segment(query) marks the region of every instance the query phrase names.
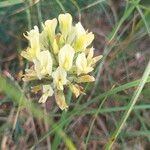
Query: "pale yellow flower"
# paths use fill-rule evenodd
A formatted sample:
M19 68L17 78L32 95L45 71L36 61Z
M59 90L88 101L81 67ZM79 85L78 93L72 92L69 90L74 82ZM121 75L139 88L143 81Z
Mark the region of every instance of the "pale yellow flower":
M52 96L54 92L51 86L49 85L44 85L43 84L42 89L43 94L39 100L39 103L45 103L48 97Z
M76 60L77 73L78 75L82 74L86 74L92 71L93 70L93 66L92 68L91 65L88 64L88 61L86 57L85 53L81 52L83 53L79 54Z
M52 66L53 64L50 52L48 50L46 51L41 51L37 57L38 58L34 61L35 69L35 70L39 79L43 79L41 78L46 75L51 75L52 71Z
M69 87L71 91L72 91L76 98L81 94L85 94L82 90L84 89L80 86L76 84L69 84Z
M84 94L83 89L80 85L80 83L91 82L95 81L95 78L89 74L94 69L96 62L102 58L102 55L94 57L94 49L90 46L93 40L94 40L94 36L92 32L86 31L80 22L76 23L78 24L73 25L72 20L72 16L68 13L64 14L60 14L58 18L60 31L56 32L57 25L58 23L56 18L44 22L42 30L39 34L39 28L36 26L24 36L29 40L30 45L25 52L24 50L21 54L22 56L32 62L30 68L25 70L25 74L23 76L23 80L26 81L37 80L37 81L41 80L39 85L38 83L32 87L32 92L37 93L42 90L42 95L38 102L45 103L48 97L52 96L54 93L57 104L61 110L67 110L68 106L65 99L64 90L65 89L69 88L75 96L77 98L79 95Z
M64 14L60 14L58 18L59 22L60 30L64 38L65 40L66 38L70 32L72 28L72 16L68 13Z
M60 109L63 110L67 110L68 106L65 100L65 96L63 92L64 91L56 90L55 92L55 96L56 102Z
M93 47L89 49L89 52L87 58L88 64L92 66L93 65L103 57L102 55L101 55L94 57L93 58L94 54L94 48Z
M52 75L55 87L59 90L63 90L65 88L63 86L67 84L67 73L66 72L63 68L59 67L52 73Z
M63 68L67 71L71 69L73 61L75 51L74 53L74 50L70 45L66 44L65 46L61 48L58 55L59 65L59 66Z
M95 78L92 76L88 75L85 75L78 77L77 83L78 81L78 83L91 82L95 81Z
M77 36L76 39L74 46L76 52L85 51L86 48L91 44L94 39L94 34L92 32L88 33L87 33L83 27L80 22L75 25L76 33Z
M28 39L30 43L30 47L29 48L28 47L26 51L22 51L21 55L25 58L31 61L33 61L35 58L36 60L36 58L40 51L40 47L39 36L39 30L37 26L34 26L34 30L33 28L29 33L28 31L26 36L24 33L24 36Z
M57 19L55 18L51 20L46 20L44 25L43 26L44 29L43 32L44 35L47 36L48 40L48 45L49 47L52 46L50 47L54 50L53 51L55 54L58 53L58 49L59 50L57 42L55 36L55 32L57 25ZM43 42L45 42L44 40Z
M57 24L57 19L55 18L51 20L46 20L45 23L44 30L47 32L49 40L51 41L49 42L53 42L55 38L55 32Z

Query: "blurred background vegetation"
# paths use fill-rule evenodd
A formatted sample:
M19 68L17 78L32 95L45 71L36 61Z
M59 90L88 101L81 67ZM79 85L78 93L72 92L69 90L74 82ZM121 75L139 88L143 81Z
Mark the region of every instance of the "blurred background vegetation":
M52 150L59 149L88 149L90 150L111 149L113 144L113 149L149 149L150 145L150 83L150 62L150 1L148 0L0 0L0 137L1 149L15 149L19 150L26 149L37 149L41 150L52 149ZM68 12L73 16L75 24L80 20L84 27L95 34L94 46L96 55L101 54L104 56L102 61L98 64L95 73L96 83L84 84L86 95L81 95L77 100L68 90L66 97L70 106L67 112L60 111L56 105L54 98L50 98L44 105L38 104L38 99L41 94L33 95L31 92L30 84L24 84L21 80L21 76L24 72L24 68L29 64L20 56L20 52L27 47L27 42L22 34L32 29L34 25L38 25L41 29L41 23L48 19L57 18L59 14Z

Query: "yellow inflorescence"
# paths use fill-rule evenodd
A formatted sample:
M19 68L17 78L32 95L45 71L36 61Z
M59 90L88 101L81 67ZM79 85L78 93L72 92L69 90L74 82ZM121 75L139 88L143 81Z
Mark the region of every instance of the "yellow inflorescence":
M42 84L32 87L32 91L36 92L41 90L43 94L39 100L40 103L45 103L48 97L54 95L57 103L59 107L63 110L69 108L65 100L64 92L64 87L68 87L74 94L77 98L82 92L83 88L78 84L85 82L92 82L96 79L92 76L88 74L93 71L95 63L103 57L101 56L93 57L94 53L94 49L90 46L93 40L94 40L94 36L92 32L85 31L85 30L80 22L74 25L72 23L72 16L68 13L65 14L60 14L57 21L56 17L55 19L45 21L42 32L40 34L38 27L36 26L29 32L27 32L27 35L23 35L29 40L30 46L24 51L22 51L21 55L32 63L32 66L28 69L25 70L26 72L23 77L23 81L40 80ZM59 31L56 35L56 29L59 20Z

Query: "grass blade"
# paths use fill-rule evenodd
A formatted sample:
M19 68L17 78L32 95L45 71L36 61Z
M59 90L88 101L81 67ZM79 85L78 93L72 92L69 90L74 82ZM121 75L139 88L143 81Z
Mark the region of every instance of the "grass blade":
M16 0L12 1L6 0L8 1L4 1L0 2L0 8L9 7L15 5L22 4L23 2L23 0Z
M97 100L105 98L107 96L108 97L115 94L128 89L134 87L138 86L138 85L140 82L140 80L137 80L130 82L115 88L109 91L103 93L98 96L94 97L96 98L91 99L91 101L87 102L84 107L86 108L87 106L97 101ZM146 82L149 83L150 82L150 78L149 76Z
M104 0L96 0L98 1L94 2L83 8L81 8L81 10L85 10L94 6L100 3L106 1Z
M106 145L106 150L110 150L111 149L113 144L117 138L123 127L130 114L133 109L133 108L139 97L146 82L150 74L150 61L149 61L144 73L142 77L138 87L134 93L134 94L130 102L129 103L125 112L116 129L112 135L109 139L107 144Z
M63 5L60 1L61 0L56 0L56 2L59 6L63 12L64 13L66 13L65 7Z

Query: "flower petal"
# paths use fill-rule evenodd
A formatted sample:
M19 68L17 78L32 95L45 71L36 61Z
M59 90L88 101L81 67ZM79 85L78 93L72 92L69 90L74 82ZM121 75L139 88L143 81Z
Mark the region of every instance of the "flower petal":
M39 78L40 79L44 76L48 74L51 75L52 71L52 67L53 63L52 65L52 60L50 52L48 50L46 51L41 51L38 56L36 60L34 60L35 71L37 72L37 75Z
M60 50L58 56L59 62L59 66L60 66L66 70L67 71L71 69L73 61L74 53L75 53L73 48L68 44L67 44L62 48Z
M60 14L58 18L60 27L60 30L66 40L67 35L70 33L72 26L72 16L68 13L64 14Z
M43 94L39 100L39 103L45 103L48 97L52 96L54 92L53 91L52 87L49 85L43 85Z
M81 94L85 94L82 92L82 87L76 84L75 85L71 84L70 83L69 87L71 91L72 91L76 98Z
M57 19L55 18L51 20L46 20L45 23L44 31L45 29L48 35L48 37L51 43L52 44L54 40L55 36L55 32L57 24Z
M67 78L67 73L66 72L63 68L59 67L52 73L53 80L54 82L54 86L59 90L63 90L64 87L63 86L67 83L67 79L66 76Z
M87 47L88 46L91 44L94 39L94 34L92 32L88 33L87 33L83 27L80 22L75 25L76 32L76 36L77 34L76 40L74 44L74 48L76 52L85 51L85 50Z
M78 75L82 74L86 74L92 71L93 69L89 64L88 66L88 61L85 55L85 53L81 52L83 53L79 54L76 60L77 73Z
M92 82L96 80L95 79L93 76L87 75L82 76L78 77L78 83L88 82Z
M60 90L56 91L55 92L55 96L56 102L60 109L63 110L67 110L68 106L66 102L65 97L63 91L58 91Z
M40 47L39 36L40 38L39 30L37 26L34 26L34 30L33 28L29 33L28 31L26 36L24 33L24 36L29 40L30 44L30 48L26 50L26 51L31 58L34 59L36 58L40 51Z

